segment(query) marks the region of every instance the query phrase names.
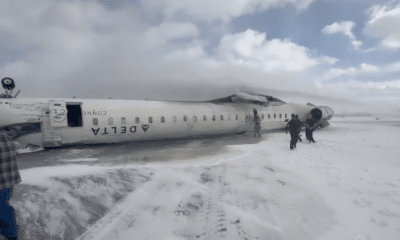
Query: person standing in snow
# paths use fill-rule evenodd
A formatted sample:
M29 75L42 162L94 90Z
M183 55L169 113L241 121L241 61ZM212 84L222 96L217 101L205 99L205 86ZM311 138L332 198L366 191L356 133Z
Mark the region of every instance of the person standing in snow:
M17 227L14 208L9 205L9 201L12 195L13 187L17 184L21 182L21 178L18 169L16 157L16 147L13 139L6 134L0 132L0 234L10 240L18 239Z
M313 143L317 142L313 139L313 132L315 129L316 128L314 120L313 120L310 118L309 117L306 121L306 137L309 142L313 142Z
M293 113L291 116L291 120L287 123L286 128L286 134L287 134L289 130L291 137L290 145L290 149L294 149L296 146L297 138L298 134L297 129L297 125L298 125L296 121L295 116Z
M254 136L257 137L257 136L260 137L261 135L260 136L261 124L261 120L259 115L257 113L254 117Z

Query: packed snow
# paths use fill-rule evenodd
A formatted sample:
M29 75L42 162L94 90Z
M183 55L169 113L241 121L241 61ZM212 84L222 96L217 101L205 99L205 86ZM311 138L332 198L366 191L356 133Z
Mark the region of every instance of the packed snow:
M329 127L314 132L315 143L308 143L305 139L293 150L289 149L290 136L282 132L263 133L261 140L248 135L227 136L219 138L190 140L186 142L149 143L147 154L141 153L134 143L129 143L127 149L122 146L104 146L89 151L71 148L62 150L72 154L62 158L54 157L55 165L21 170L22 183L15 187L11 203L16 210L21 239L170 239L275 239L302 240L307 239L330 240L344 239L357 240L400 239L400 120L389 120L334 118Z

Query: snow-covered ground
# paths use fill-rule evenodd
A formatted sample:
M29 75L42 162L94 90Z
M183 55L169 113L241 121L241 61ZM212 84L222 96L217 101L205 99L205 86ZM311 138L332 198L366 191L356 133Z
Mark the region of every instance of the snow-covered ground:
M199 239L302 239L335 240L339 239L362 240L400 239L400 121L389 121L370 119L332 119L330 127L314 132L315 143L302 142L297 144L297 150L289 150L290 136L282 132L265 133L260 140L247 136L231 136L214 139L191 140L187 143L150 143L146 155L134 147L108 146L88 150L71 148L60 150L66 152L61 159L54 156L55 165L21 170L23 182L15 188L11 203L16 209L21 239Z

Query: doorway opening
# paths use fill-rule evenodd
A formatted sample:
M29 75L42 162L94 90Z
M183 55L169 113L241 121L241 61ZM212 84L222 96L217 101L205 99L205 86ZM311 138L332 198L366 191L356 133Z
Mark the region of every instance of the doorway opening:
M70 127L81 127L83 126L82 121L82 113L81 104L79 103L71 103L73 104L68 104L66 105L67 109L67 113L68 125Z

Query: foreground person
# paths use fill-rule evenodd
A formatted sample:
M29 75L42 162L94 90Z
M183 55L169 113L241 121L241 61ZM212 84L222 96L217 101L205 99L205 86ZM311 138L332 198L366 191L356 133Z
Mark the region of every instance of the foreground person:
M307 140L311 143L311 142L315 143L316 142L313 137L313 131L315 130L316 126L314 125L314 121L310 118L306 120L306 136Z
M9 240L13 240L18 239L17 236L18 234L16 221L15 214L13 207L9 205L9 201L12 195L13 187L17 184L21 182L21 178L18 170L16 156L16 149L15 144L11 137L4 133L0 133L0 234L7 238Z
M298 125L294 114L291 115L291 120L287 123L286 128L286 134L288 133L288 129L289 130L291 137L290 145L290 149L294 149L296 146L296 145L298 138L298 129L297 127Z

